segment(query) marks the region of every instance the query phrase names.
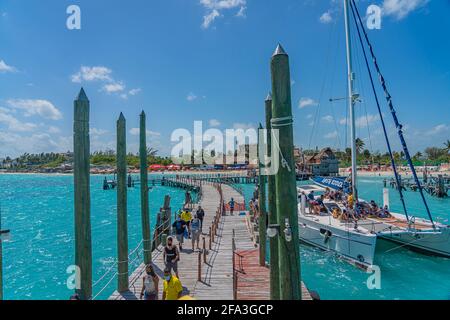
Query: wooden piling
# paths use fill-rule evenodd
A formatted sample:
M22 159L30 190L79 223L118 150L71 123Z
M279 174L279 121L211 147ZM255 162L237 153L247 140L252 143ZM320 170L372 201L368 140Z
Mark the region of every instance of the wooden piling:
M75 264L79 273L78 278L80 280L77 284L76 292L81 300L89 300L92 296L92 250L90 208L90 152L89 121L90 103L82 87L78 96L74 102L74 135L73 139L74 145L74 194L75 242Z
M142 234L144 249L144 263L147 265L151 263L151 232L150 227L149 206L148 183L148 171L147 156L146 133L146 116L143 110L140 116L140 147L139 151L140 159L140 177L141 207L141 212Z
M261 266L265 266L266 254L266 232L267 224L266 201L266 176L261 173L263 167L262 164L264 155L258 153L259 173L259 197L258 195L259 203L259 216L258 220L259 236L259 262ZM258 134L258 145L265 142L260 141ZM260 123L259 129L262 130L262 126ZM258 147L258 152L260 149Z
M117 234L118 256L118 292L123 292L128 291L129 287L128 277L129 279L128 268L128 243L127 220L127 173L126 150L126 121L122 113L121 113L117 123L117 204Z
M269 240L270 262L269 260L270 270L270 294L271 300L280 300L279 267L278 244L278 237L272 237ZM275 180L275 176L272 175L267 176L268 192L268 216L269 224L274 225L278 223L278 219L276 209ZM270 92L265 101L265 109L266 127L268 131L267 140L267 151L268 155L272 156L272 128L271 124L272 114L272 98Z
M273 148L279 147L276 152L280 154L280 161L281 165L275 177L276 193L276 203L279 228L279 243L278 247L279 257L280 293L280 299L285 300L301 300L301 285L300 268L299 245L297 199L296 176L294 161L293 126L291 96L291 82L289 66L289 57L279 44L271 60L272 92L272 113L273 117L271 121L272 128L279 130L279 136L278 141L274 141ZM291 233L291 240L287 239L285 230Z

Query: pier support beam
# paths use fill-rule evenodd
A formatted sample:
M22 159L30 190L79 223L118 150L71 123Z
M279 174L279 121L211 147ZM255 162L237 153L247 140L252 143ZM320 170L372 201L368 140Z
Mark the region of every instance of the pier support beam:
M265 266L266 262L266 237L267 221L266 198L266 182L267 176L262 174L262 163L264 163L264 154L258 153L259 175L258 183L259 183L258 189L259 191L258 200L259 198L259 216L258 220L259 238L259 260L260 266ZM265 142L260 140L260 134L258 134L258 145L259 145ZM261 124L259 128L261 133L263 128ZM260 150L260 148L257 149Z
M122 113L121 113L117 123L117 234L118 256L118 292L124 292L129 289L128 260L128 243L127 220L127 172L126 149L126 121Z
M280 298L279 266L278 243L279 242L278 237L272 237L269 242L270 262L269 260L270 268L270 296L271 300L279 300ZM278 220L276 208L275 179L274 175L267 176L268 190L268 216L269 224L274 225L278 223ZM267 140L267 155L272 157L272 134L271 132L272 128L271 124L272 114L272 98L269 93L265 101L265 105L266 127L268 131Z
M90 152L89 121L90 103L82 87L77 98L74 102L74 192L75 240L75 264L77 267L77 278L80 281L77 284L76 292L81 300L89 300L92 296L92 254L90 200Z
M148 182L147 146L146 143L146 116L143 110L140 116L140 147L139 151L140 159L140 175L141 207L141 213L142 233L144 249L144 263L147 265L151 263L151 233L150 228L149 205Z
M280 300L301 300L301 285L300 268L299 245L297 199L296 176L294 160L293 127L291 96L289 61L289 56L279 44L272 57L271 62L272 97L273 101L272 106L272 128L279 131L279 137L278 141L272 141L273 150L280 154L280 168L275 176L276 194L276 209L278 218L279 230L279 243L278 247L279 257Z

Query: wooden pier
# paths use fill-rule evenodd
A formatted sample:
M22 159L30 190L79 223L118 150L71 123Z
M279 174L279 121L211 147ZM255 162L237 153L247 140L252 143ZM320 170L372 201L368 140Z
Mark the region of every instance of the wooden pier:
M190 239L185 240L178 264L179 274L183 287L183 294L198 300L233 300L239 290L242 300L245 296L243 286L239 289L236 285L235 270L236 252L258 251L254 243L247 220L248 211L234 212L234 215L223 211L223 202L228 203L232 197L236 203L244 203L244 197L231 186L224 184L210 183L204 182L201 186L202 199L199 203L205 211L203 234L200 243L202 250L192 251ZM145 271L145 265L141 264L129 278L130 290L124 293L114 292L108 300L138 300L141 292L143 283L142 278ZM157 274L162 278L165 266L163 259L163 248L160 244L152 254L152 260ZM263 296L268 297L270 292L265 282L259 289L257 297ZM160 285L160 300L162 297L162 279ZM264 281L269 282L268 273ZM236 284L242 284L242 279ZM243 260L248 261L248 257Z

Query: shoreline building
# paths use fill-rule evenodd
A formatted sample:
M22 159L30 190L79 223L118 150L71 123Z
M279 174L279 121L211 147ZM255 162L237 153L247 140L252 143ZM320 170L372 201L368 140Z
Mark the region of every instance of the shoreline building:
M294 158L295 156L297 170L303 174L315 176L337 176L339 173L339 161L331 148L327 147L320 151L316 151L311 154L306 154L303 150L299 148L295 148L294 153Z

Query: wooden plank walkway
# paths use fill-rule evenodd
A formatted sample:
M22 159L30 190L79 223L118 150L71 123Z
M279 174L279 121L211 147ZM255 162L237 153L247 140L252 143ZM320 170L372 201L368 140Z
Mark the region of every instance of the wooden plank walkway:
M183 295L188 295L199 300L233 300L233 234L235 241L235 247L238 252L251 254L245 256L246 268L254 268L253 265L258 264L258 250L254 244L247 216L248 212L235 212L234 215L227 214L221 217L217 230L217 234L207 255L205 264L202 259L201 281L198 281L198 263L199 255L198 251L192 251L190 240L185 241L178 265L180 279L184 288ZM208 232L220 203L220 195L217 189L211 184L202 184L202 198L200 204L205 211L204 226L203 230L207 249L209 241ZM269 299L269 289L268 285L269 277L267 267L252 273L256 275L256 279L252 279L254 286L244 286L242 277L238 298L242 300L249 298L264 299ZM143 284L142 278L146 267L142 263L130 277L130 291L123 293L114 292L109 300L138 300ZM160 300L162 295L162 281L164 266L162 249L160 245L152 254L155 270L160 278ZM232 197L238 203L244 203L244 197L230 186L222 184L222 191L224 202L228 203ZM256 292L254 296L247 294L249 290Z
M237 275L237 300L270 300L270 272L268 266L260 266L259 261L259 248L251 250L237 250L236 264L235 268L238 270ZM313 300L306 286L302 282L302 300Z

